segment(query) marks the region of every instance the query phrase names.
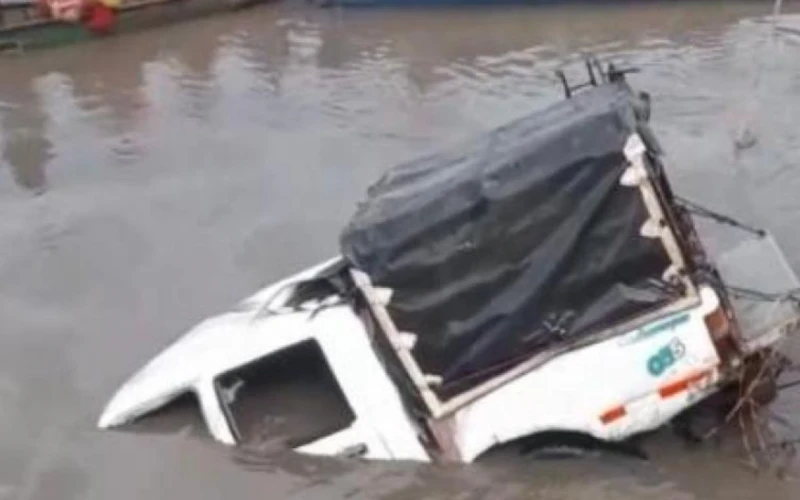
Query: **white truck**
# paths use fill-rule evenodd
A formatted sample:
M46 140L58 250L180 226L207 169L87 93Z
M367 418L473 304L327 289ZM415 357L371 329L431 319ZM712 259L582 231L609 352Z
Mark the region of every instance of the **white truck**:
M195 394L211 436L228 445L241 444L248 432L232 410L242 389L274 360L287 359L290 370L319 373L324 394L336 394L347 404L346 416L333 427L298 436L286 444L301 453L397 460L471 462L496 445L543 433L566 432L614 442L657 428L710 395L739 383L744 365L760 358L798 327L799 311L794 300L781 300L800 284L770 236L762 232L714 258L706 253L687 209L677 202L666 179L661 152L649 128L649 98L630 90L623 73L611 67L605 72L590 71L591 84L577 92L566 85L567 99L459 147L391 169L375 186L341 235L341 255L263 289L229 312L204 321L146 365L120 388L99 417L100 428L117 427L158 409L182 395ZM775 301L758 301L729 291L731 284L753 286L776 297Z

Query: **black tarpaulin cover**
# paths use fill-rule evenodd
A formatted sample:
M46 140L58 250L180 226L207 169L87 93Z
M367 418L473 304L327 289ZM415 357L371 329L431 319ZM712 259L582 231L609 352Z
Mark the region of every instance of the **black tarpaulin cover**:
M549 347L571 341L674 299L660 281L671 262L660 240L640 236L640 230L648 215L639 188L622 186L619 180L627 164L622 150L629 136L647 125L641 116L639 99L623 81L597 86L453 149L394 168L369 189L368 195L342 233L341 248L345 259L369 275L374 285L395 290L388 310L398 329L419 335L412 354L424 373L442 376L445 383L435 391L446 399Z

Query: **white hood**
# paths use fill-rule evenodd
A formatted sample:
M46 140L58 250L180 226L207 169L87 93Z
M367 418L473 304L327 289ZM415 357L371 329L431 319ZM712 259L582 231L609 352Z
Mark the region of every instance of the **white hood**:
M221 314L203 321L159 354L123 384L106 406L98 422L99 428L109 428L125 424L168 403L177 397L191 391L213 390L213 380L219 374L308 337L308 312L301 311L273 316L261 314L268 308L280 308L291 292L293 284L313 277L340 260L335 258L265 288L241 302L235 311ZM208 419L207 408L203 413Z

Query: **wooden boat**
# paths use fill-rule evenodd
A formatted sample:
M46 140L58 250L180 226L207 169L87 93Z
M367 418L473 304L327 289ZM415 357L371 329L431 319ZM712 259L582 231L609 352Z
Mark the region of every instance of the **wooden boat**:
M52 19L41 11L36 0L0 0L0 54L17 53L44 48L48 48L133 31L246 7L270 0L122 0L114 29L107 35L95 34L80 23L70 23Z

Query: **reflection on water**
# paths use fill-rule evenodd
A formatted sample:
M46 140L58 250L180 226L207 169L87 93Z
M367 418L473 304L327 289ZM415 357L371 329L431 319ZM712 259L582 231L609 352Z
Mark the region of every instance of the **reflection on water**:
M220 491L242 498L284 497L323 498L751 498L761 490L775 498L797 498L797 487L765 476L755 479L737 464L739 450L686 449L667 431L648 440L649 464L602 456L555 463L518 457L512 448L492 453L483 464L443 469L397 464L360 465L248 451L234 460L212 443L180 435L203 433L197 421L161 415L158 425L141 425L135 433L97 433L92 425L101 407L121 381L176 336L202 318L227 307L257 287L335 253L338 232L365 189L385 168L507 121L562 96L553 70L579 61L587 52L644 70L631 81L654 96L654 127L667 148L674 185L682 194L774 230L794 266L800 266L800 241L794 230L800 219L798 117L800 16L784 15L770 42L769 5L762 2L700 1L619 5L481 9L324 10L278 5L0 62L0 398L0 497L38 498L219 498ZM795 426L800 402L786 394L777 408ZM737 151L733 142L744 123L758 139L753 147ZM784 2L785 11L798 11L792 2Z
M4 62L9 68L0 86L0 99L7 103L26 103L24 111L4 111L5 158L20 186L37 191L45 188L46 168L54 147L63 152L56 163L68 163L67 168L86 169L91 157L115 164L136 161L153 142L167 138L179 121L194 119L212 129L229 121L294 130L304 123L319 129L335 126L344 133L399 135L423 143L434 127L474 119L469 130L498 123L512 112L523 112L539 95L556 96L551 73L555 67L579 60L586 53L636 60L655 77L657 72L673 80L672 85L693 85L685 71L698 70L701 65L737 59L749 64L752 56L724 38L737 18L762 11L759 6L726 2L704 2L692 7L656 4L623 9L613 6L528 9L522 8L445 10L369 12L270 9L237 18L233 24L203 22L204 37L190 35L195 26L179 26L156 36L145 34L38 55L29 60ZM488 104L498 109L489 123L475 112ZM453 116L453 101L462 101L468 116ZM696 95L696 105L708 105L714 102ZM45 134L46 123L53 123L55 137ZM757 43L755 29L742 43Z
M6 97L6 102L0 111L4 133L0 151L4 163L10 166L13 178L20 187L37 193L45 188L46 181L45 171L47 163L52 157L52 145L47 136L48 117L39 105L39 97L33 87L16 89ZM18 103L30 103L24 107Z

